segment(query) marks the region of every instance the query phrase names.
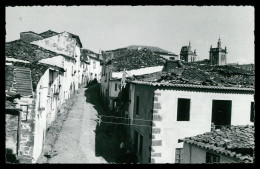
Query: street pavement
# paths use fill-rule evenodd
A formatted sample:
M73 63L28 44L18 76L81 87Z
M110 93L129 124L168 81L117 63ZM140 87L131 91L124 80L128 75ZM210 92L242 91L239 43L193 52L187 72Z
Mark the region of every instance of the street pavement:
M58 152L54 157L48 159L47 163L107 163L116 162L117 158L116 153L118 152L119 142L116 138L112 136L108 136L105 130L100 130L96 134L97 122L94 120L97 119L97 114L106 114L105 110L103 109L99 95L99 85L93 85L88 88L84 88L80 89L76 100L72 107L64 124L56 142L53 150ZM100 151L97 153L97 149ZM99 154L99 156L95 155Z

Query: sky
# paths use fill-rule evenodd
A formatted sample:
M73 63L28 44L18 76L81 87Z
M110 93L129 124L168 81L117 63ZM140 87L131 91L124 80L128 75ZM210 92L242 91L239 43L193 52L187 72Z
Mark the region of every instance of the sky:
M52 30L59 33L65 31L78 35L82 43L83 47L98 52L101 50L110 50L125 47L131 45L143 45L160 47L179 55L182 46L187 46L191 41L192 50L196 49L199 60L208 59L210 46L217 47L217 42L220 35L223 49L226 45L228 51L227 60L228 63L237 63L241 64L254 63L255 48L254 41L255 40L254 33L255 27L254 20L255 9L251 6L205 6L201 7L193 6L67 6L43 6L21 7L6 7L6 40L7 42L19 39L20 32L31 31L39 33L49 30Z

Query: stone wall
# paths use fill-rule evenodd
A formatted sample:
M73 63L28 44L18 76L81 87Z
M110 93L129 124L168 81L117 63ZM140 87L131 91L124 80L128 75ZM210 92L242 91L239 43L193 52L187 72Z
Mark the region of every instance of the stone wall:
M21 106L21 107L23 110L21 114L21 120L20 139L20 155L18 156L20 163L31 163L32 158L33 154L34 142L35 124L35 118L36 113L35 108L35 103L36 105L35 99L29 98L31 99L27 99L28 103L27 102L28 108L28 113L27 110L27 106Z
M12 154L16 154L17 143L17 139L18 123L18 117L19 116L15 115L6 114L6 130L5 128L6 134L6 147L7 149L11 149L12 150Z

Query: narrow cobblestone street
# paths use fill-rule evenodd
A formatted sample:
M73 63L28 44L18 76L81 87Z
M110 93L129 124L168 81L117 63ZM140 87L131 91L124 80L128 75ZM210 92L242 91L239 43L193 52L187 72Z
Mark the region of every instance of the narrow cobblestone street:
M84 88L80 89L76 100L71 110L70 111L67 119L64 123L61 131L54 147L54 151L57 151L57 155L49 159L46 163L101 163L116 162L117 160L116 152L119 147L119 142L115 137L106 135L106 131L99 129L98 135L96 132L97 122L93 120L96 119L98 114L104 114L105 112L100 102L101 100L99 96L99 85L93 85L88 88Z

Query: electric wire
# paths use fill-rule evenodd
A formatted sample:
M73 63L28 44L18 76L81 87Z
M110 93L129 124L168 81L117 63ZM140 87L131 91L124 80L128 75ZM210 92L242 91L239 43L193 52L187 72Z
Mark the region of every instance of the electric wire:
M133 120L146 121L150 121L150 122L154 120L150 120L138 119L134 119L122 117L110 116L102 115L98 115L96 116L106 117L119 118L128 119Z

